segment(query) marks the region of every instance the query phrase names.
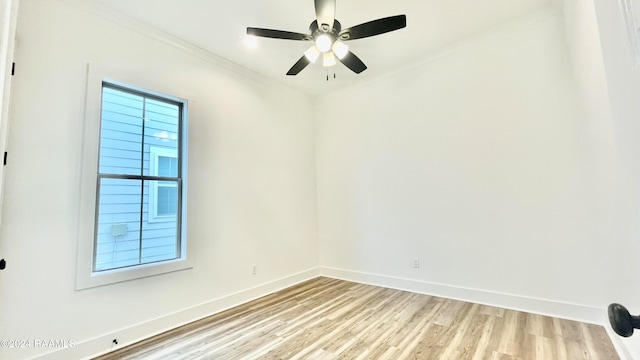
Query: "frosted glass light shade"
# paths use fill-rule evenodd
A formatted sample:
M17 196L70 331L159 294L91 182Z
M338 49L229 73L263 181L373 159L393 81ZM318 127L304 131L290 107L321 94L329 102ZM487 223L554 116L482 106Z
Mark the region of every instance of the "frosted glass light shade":
M312 63L315 63L321 53L316 46L313 46L307 50L304 54L307 59L308 60Z
M343 59L347 54L349 50L349 46L343 42L338 40L333 44L332 48L333 52L339 59Z
M326 52L328 53L324 53L323 64L323 66L328 67L336 65L337 61L336 62L336 58L333 53L334 52Z

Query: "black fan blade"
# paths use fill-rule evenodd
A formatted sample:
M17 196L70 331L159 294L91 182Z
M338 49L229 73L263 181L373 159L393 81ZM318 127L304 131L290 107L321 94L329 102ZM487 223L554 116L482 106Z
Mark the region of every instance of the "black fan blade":
M303 55L293 66L286 74L292 76L296 75L301 71L308 65L310 64L310 61Z
M375 20L342 30L339 34L339 38L342 40L351 40L369 37L400 29L406 27L406 15L399 15Z
M319 29L325 32L330 32L333 28L335 18L336 0L314 0L315 5L316 17Z
M350 69L357 74L359 74L368 68L367 67L355 54L354 54L350 51L348 51L346 55L341 59L337 58L346 66Z
M255 28L247 27L247 34L250 35L262 37L279 39L294 40L312 40L312 36L305 34L298 33L286 31L259 28Z

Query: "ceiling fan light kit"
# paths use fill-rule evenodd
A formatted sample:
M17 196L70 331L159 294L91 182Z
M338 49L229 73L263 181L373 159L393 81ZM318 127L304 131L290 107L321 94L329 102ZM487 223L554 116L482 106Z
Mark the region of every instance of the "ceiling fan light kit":
M338 61L342 62L345 66L357 74L362 72L368 68L349 48L344 42L382 34L406 27L406 15L400 15L382 18L348 28L342 29L340 22L335 19L336 0L314 0L316 18L309 27L310 34L305 34L279 30L248 27L246 34L261 37L290 40L307 41L314 41L315 45L309 48L299 60L292 66L286 75L295 76L307 66L317 61L319 57L323 54L323 66L328 67L336 65Z

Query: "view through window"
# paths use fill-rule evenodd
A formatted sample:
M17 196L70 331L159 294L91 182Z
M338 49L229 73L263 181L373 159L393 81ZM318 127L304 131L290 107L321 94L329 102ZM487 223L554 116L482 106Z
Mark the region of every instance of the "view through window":
M181 214L182 188L181 133L183 104L170 99L104 82L102 89L102 105L98 172L95 239L93 271L104 271L176 259L181 256Z

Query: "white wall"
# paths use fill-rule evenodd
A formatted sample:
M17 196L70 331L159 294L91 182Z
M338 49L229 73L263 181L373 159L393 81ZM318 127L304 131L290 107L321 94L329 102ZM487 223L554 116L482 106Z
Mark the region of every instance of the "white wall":
M317 102L317 159L320 262L331 273L455 297L601 323L610 298L606 291L610 286L609 268L617 266L610 247L609 224L602 214L611 201L611 178L599 176L609 169L611 135L593 136L575 81L561 14L551 13L538 15L443 52L408 69L363 86L327 96ZM420 258L422 268L412 269L412 258Z
M3 222L0 232L8 268L2 273L0 287L0 339L72 339L78 346L51 358L78 358L110 349L112 338L119 338L120 345L247 300L316 275L318 264L317 250L314 136L310 99L264 80L237 75L228 64L217 65L215 57L183 51L144 34L148 29L119 25L61 1L23 0L19 14L16 56L19 70L13 86L10 162L6 169L6 191ZM107 73L118 74L119 80L190 99L189 150L188 241L197 241L196 265L193 269L80 291L74 291L83 120L86 63ZM0 348L0 358L27 358L58 349L33 348L16 350ZM257 264L258 275L251 275L251 264Z
M183 50L148 35L155 32L112 16L98 17L72 5L77 1L22 0L18 29L18 74L14 79L11 128L0 244L10 266L0 275L0 339L70 339L79 345L47 358L77 358L109 350L112 337L123 344L318 274L319 264L326 274L433 292L452 297L597 322L604 321L604 308L614 300L632 306L640 296L637 227L640 168L637 161L640 106L638 73L627 64L625 36L616 4L595 0L595 9L579 1L567 0L564 14L543 13L435 54L420 63L370 83L313 100L252 75L175 41ZM86 62L94 68L119 75L126 81L190 99L192 106L189 155L189 239L198 241L195 269L81 291L74 289ZM1 358L28 358L57 349L33 348L18 350L0 349ZM640 342L630 338L626 344L640 355ZM421 260L421 269L411 269L413 257ZM250 275L251 264L258 264L258 276Z

